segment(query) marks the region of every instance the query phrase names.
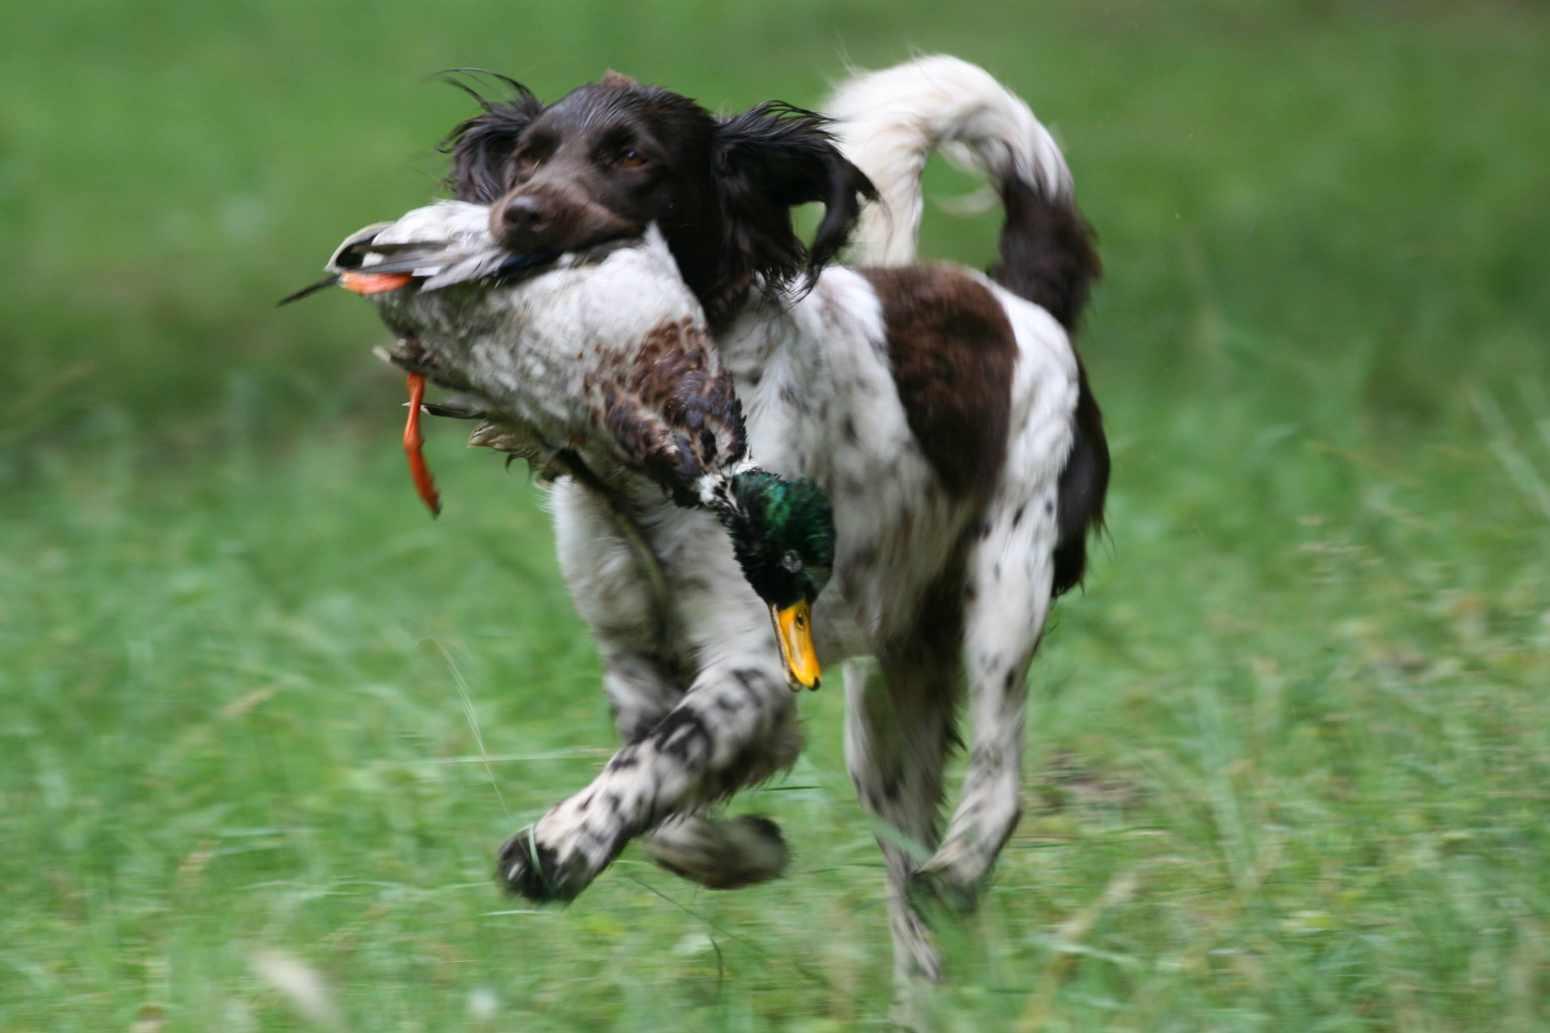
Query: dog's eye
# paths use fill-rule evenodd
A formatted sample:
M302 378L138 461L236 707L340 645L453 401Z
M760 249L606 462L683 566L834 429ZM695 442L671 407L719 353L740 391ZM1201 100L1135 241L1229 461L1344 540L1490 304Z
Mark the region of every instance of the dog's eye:
M639 168L644 166L647 162L646 158L636 149L632 147L627 147L618 152L615 161L620 167L629 168Z
M519 175L529 175L541 165L542 159L531 152L516 154L513 159L513 167Z

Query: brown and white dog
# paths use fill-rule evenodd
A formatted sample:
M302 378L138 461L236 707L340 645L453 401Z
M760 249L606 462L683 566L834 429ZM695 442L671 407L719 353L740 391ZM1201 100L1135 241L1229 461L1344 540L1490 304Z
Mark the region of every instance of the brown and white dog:
M775 102L720 119L685 97L611 73L546 105L520 86L455 128L448 141L456 197L491 206L491 232L515 251L572 251L658 226L685 282L699 301L746 410L751 453L773 472L816 479L833 500L837 541L833 578L814 609L815 645L825 666L846 663L846 761L864 807L898 831L884 840L897 974L904 981L938 978L941 964L918 910L924 896L970 907L1018 819L1026 676L1053 599L1082 580L1087 536L1100 526L1110 466L1100 413L1070 339L1100 266L1061 152L1025 104L978 68L948 57L928 57L845 83L823 116ZM501 876L512 890L537 900L573 898L635 837L665 867L710 887L734 887L779 875L788 855L778 827L763 818L717 819L705 807L792 764L800 747L795 705L762 608L709 517L674 508L649 481L620 475L606 500L594 488L562 478L553 495L559 555L578 608L597 639L622 747L594 780L512 838L501 854ZM1006 208L998 262L988 275L955 266L912 264L921 204L920 171L933 148L986 174ZM942 832L943 770L964 696L971 719L970 756L959 804ZM791 208L812 201L827 209L809 246L792 231ZM854 232L853 267L831 264Z

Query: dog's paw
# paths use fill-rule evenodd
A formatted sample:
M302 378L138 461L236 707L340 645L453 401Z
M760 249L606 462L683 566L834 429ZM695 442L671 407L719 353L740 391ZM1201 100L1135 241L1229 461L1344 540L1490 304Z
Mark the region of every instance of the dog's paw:
M592 806L598 793L591 790L573 796L550 810L534 825L522 830L501 846L497 876L509 891L536 902L567 901L575 898L610 864L631 837L615 794L604 794L604 806Z
M998 842L992 850L986 850L969 837L949 838L910 876L907 889L912 903L923 911L944 911L956 916L963 916L974 912L991 878L994 861L1002 846Z
M944 912L960 917L972 914L977 908L983 881L976 878L965 878L949 866L939 866L929 863L910 875L907 889L912 906L923 915Z
M727 821L696 816L672 820L658 827L641 845L659 867L711 889L734 889L771 880L781 875L789 862L790 852L779 826L769 818L747 814Z
M507 891L535 902L569 902L590 884L596 873L579 850L563 854L541 838L536 827L530 826L510 838L502 846L499 853L497 877Z

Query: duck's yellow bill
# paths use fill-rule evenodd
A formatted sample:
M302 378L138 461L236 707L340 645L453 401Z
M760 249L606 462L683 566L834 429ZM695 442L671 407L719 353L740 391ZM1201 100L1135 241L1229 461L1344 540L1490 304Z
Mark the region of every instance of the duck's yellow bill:
M772 605L770 609L781 654L793 688L817 689L820 684L820 667L813 644L811 628L811 608L809 602L803 601L785 608L779 608Z

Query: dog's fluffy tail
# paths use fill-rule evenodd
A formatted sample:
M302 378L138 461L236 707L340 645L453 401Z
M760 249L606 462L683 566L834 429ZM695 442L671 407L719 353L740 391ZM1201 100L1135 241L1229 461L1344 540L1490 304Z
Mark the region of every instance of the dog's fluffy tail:
M860 73L841 84L826 106L839 147L878 187L881 202L865 209L852 243L852 260L861 264L899 265L914 261L923 206L922 173L930 152L939 151L953 164L984 175L999 192L1007 216L1000 239L1000 261L990 274L1008 288L1049 310L1068 330L1073 329L1100 269L1091 231L1075 206L1071 174L1055 139L1024 102L980 68L951 56L924 56L882 71Z

